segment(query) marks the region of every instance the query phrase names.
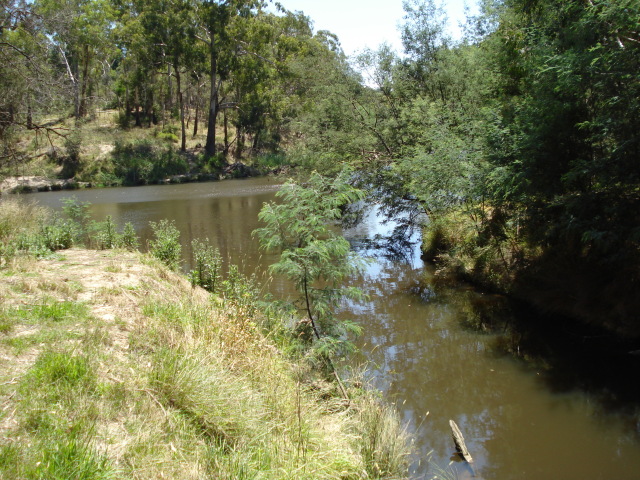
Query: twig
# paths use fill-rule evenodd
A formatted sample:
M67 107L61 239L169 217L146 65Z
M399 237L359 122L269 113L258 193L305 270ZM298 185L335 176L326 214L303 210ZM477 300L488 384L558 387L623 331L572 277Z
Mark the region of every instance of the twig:
M152 392L147 389L135 389L136 391L145 392L149 395L154 402L159 406L165 415L165 416L169 416L161 403L154 395Z

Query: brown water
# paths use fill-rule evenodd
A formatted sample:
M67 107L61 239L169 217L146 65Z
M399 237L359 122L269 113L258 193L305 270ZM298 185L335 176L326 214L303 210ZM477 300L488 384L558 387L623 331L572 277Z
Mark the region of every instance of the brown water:
M431 478L442 470L441 478L465 478L541 480L640 479L640 426L636 414L640 399L637 358L615 352L605 364L592 357L590 340L582 336L570 345L571 333L553 331L554 345L534 341L535 337L513 328L522 312L514 318L490 315L504 299L481 294L463 285L438 285L429 266L424 265L413 248L394 258L384 258L379 250L365 248L363 240L388 229L371 212L360 227L344 232L360 252L377 256L358 283L371 298L366 303L345 305L341 315L359 320L365 331L359 342L362 351L353 363L367 362L372 382L384 392L384 397L395 403L415 440L416 453L411 467L415 478ZM263 272L274 257L263 255L250 233L259 226L257 215L263 202L271 200L278 184L266 178L212 183L75 191L79 200L92 202L91 213L98 220L110 214L119 225L131 221L143 239L150 237L149 220L174 219L186 248L193 238L209 238L225 257L241 265L245 273ZM475 460L472 470L460 461L449 465L454 449L447 421L454 419L464 434L468 448ZM50 192L27 197L58 209L69 192ZM277 295L287 295L287 284L275 281L270 288Z

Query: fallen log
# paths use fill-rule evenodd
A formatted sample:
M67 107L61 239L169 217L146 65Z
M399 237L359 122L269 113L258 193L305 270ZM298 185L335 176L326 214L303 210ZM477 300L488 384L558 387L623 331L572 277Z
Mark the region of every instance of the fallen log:
M468 463L472 463L473 459L468 450L465 443L464 438L459 428L456 423L452 420L450 420L449 423L452 431L452 435L455 445L457 451Z

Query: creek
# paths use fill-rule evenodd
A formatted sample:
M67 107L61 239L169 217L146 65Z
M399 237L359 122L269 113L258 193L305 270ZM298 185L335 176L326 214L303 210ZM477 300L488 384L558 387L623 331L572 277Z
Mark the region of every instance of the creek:
M605 357L591 353L591 339L559 329L551 320L537 317L532 312L509 306L503 297L483 294L462 283L437 281L432 267L420 261L418 245L393 255L371 247L368 240L389 230L371 210L360 226L343 232L358 252L374 257L361 278L352 281L369 295L368 302L344 304L339 315L358 321L365 331L358 341L360 352L351 364L365 366L368 378L396 408L416 442L411 469L413 478L477 478L507 480L588 479L632 480L640 478L640 396L638 357L616 351ZM278 257L262 253L250 232L260 226L257 216L263 203L272 200L278 185L274 179L264 178L208 183L39 193L24 197L55 209L61 209L61 199L72 195L91 204L90 213L98 221L110 215L119 226L131 221L144 243L151 236L150 221L173 220L180 232L187 269L192 238L209 238L225 259L238 265L245 274L255 273L260 282L267 277L267 267ZM453 418L465 436L468 449L475 460L472 471L463 461L450 463L454 450L448 420ZM543 337L517 328L520 323L540 322L549 330ZM268 289L276 296L285 297L291 293L287 283L274 278Z

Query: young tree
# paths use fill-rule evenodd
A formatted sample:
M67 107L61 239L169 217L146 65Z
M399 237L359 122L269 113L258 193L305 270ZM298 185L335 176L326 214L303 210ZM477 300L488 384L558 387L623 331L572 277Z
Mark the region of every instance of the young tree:
M362 295L356 287L344 287L344 282L359 272L363 262L350 248L348 241L336 233L332 225L343 217L344 208L364 198L363 192L349 185L345 170L333 180L314 172L305 185L289 182L277 193L280 203L272 202L264 205L258 217L266 226L255 231L263 248L269 251L281 251L280 260L271 266L272 272L284 276L293 282L300 296L298 305L307 317L299 323L311 342L314 338L319 351L327 358L349 345L344 337L347 332L357 332L359 328L350 322L336 320L334 310L343 298L359 299Z

